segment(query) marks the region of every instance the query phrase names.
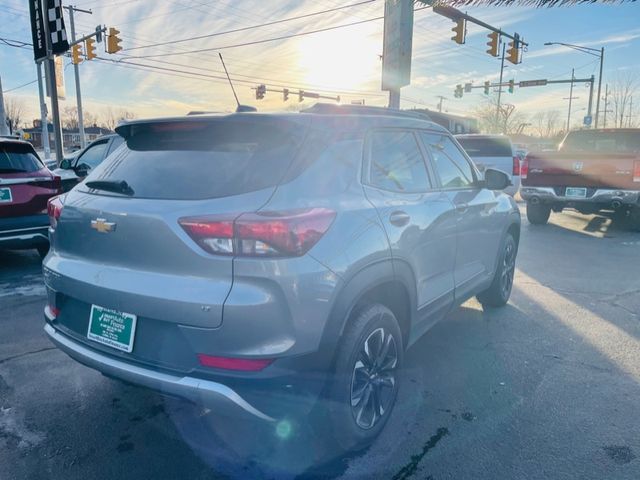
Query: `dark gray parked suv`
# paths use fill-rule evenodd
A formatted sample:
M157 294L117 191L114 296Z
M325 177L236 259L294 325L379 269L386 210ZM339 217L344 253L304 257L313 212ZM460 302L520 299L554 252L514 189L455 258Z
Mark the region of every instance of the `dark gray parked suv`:
M228 411L274 422L320 408L338 442L345 447L367 444L381 431L394 405L404 351L455 306L475 295L486 306L504 306L510 295L520 232L520 212L512 199L499 191L509 185L505 173L488 169L482 182L473 164L449 133L432 122L382 109L358 114L319 106L306 113L269 114L247 113L133 121L118 127L117 132L126 139L126 146L116 151L52 208L51 249L43 264L48 296L45 331L54 343L73 358L110 376L205 404L219 412Z

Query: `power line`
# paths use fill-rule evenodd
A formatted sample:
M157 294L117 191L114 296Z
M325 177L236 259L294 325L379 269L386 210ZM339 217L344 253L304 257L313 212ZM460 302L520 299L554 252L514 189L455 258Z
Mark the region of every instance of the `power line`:
M35 83L39 80L36 79L34 80L15 87L5 90L3 90L3 93L8 93L12 91L17 90L19 89Z
M238 28L221 32L203 35L177 40L163 42L124 49L127 51L166 45L172 45L201 39L214 37L232 33L235 33L263 27L270 26L291 21L319 15L367 4L377 1L378 0L365 0L357 3L310 13L293 17L290 17L266 23Z

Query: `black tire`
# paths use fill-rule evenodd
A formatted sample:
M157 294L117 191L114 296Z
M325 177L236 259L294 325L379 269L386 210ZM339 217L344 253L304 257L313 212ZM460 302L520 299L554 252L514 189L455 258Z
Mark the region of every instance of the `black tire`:
M526 210L527 218L530 223L536 225L543 225L547 223L550 216L551 210L549 206L542 204L537 204L527 203Z
M381 304L371 304L361 308L353 314L344 333L336 355L334 374L327 388L327 407L330 425L330 434L343 450L361 449L370 444L381 432L393 409L398 391L399 369L402 364L404 347L401 332L396 318L391 310ZM386 353L378 363L372 354L366 359L365 343L369 352L381 353L386 346ZM366 365L370 360L374 360L373 364Z
M491 285L488 289L477 295L478 301L485 307L501 307L507 304L511 294L513 283L515 268L515 264L517 253L517 244L512 234L507 233L502 246L502 250L500 253L500 259Z
M46 245L41 245L37 247L36 246L39 255L43 260L48 253L49 249L49 245L48 244Z

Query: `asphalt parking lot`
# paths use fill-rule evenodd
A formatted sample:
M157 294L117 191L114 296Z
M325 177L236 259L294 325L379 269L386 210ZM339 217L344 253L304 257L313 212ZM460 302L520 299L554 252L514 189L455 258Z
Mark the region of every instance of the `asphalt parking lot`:
M608 217L553 213L549 226L533 227L524 220L513 299L506 308L484 312L475 300L469 301L428 333L408 353L397 407L381 436L368 450L341 457L296 424L288 435L217 416L208 410L110 380L80 365L52 347L42 331L45 296L37 253L0 252L0 479L133 479L286 478L499 479L640 479L640 236Z

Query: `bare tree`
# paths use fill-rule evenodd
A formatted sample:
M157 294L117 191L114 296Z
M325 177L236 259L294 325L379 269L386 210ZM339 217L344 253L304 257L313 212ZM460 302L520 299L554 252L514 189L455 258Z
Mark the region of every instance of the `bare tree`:
M61 121L62 127L66 129L73 130L78 129L79 125L77 107L70 106L66 106L62 111L61 117Z
M24 114L24 102L19 99L11 97L6 97L4 100L6 121L9 128L10 134L13 134L20 126L22 122L22 118Z
M518 133L521 129L524 122L524 117L521 113L516 111L516 107L511 104L502 103L498 109L497 100L492 98L483 103L474 110L474 115L478 120L480 130L484 132L511 134Z
M544 138L552 138L558 135L558 134L562 128L560 124L560 112L556 110L549 110L547 111L541 111L533 115L532 120L531 118L533 129L538 136Z
M618 74L612 83L611 96L611 103L613 107L614 116L614 126L619 127L624 127L632 122L633 114L632 109L633 97L637 92L640 85L640 77L636 74L629 72Z
M126 120L135 118L135 114L132 112L124 109L115 110L109 106L104 112L102 117L101 126L109 130L113 131L118 124L123 120Z

